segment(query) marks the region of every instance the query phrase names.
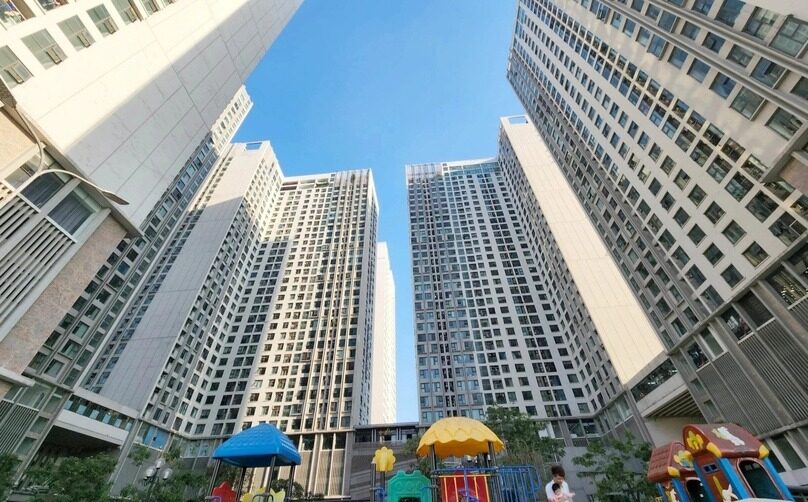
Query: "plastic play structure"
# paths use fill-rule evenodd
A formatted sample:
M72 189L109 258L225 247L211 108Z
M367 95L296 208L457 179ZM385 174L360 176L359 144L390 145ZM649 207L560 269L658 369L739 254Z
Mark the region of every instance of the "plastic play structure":
M286 502L291 494L295 467L301 463L301 457L293 442L283 433L271 424L261 424L245 430L222 443L214 452L212 458L217 461L208 491L207 501L214 502ZM265 487L259 487L253 491L242 496L241 492L247 469L254 468L268 468L268 475L264 478L271 481L274 469L285 466L290 466L289 485L286 490L272 491ZM240 479L235 491L227 482L213 488L221 463L241 467Z
M648 479L656 485L662 502L721 502L742 501L746 499L777 500L795 500L768 457L770 451L749 432L735 424L710 424L706 425L688 425L683 428L683 440L654 449L649 464Z

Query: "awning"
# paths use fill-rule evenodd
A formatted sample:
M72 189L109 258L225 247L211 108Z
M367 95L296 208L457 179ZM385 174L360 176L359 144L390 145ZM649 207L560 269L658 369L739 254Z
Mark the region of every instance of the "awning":
M225 463L239 467L269 467L272 463L272 459L275 458L274 466L280 466L301 465L301 457L295 445L286 435L271 424L261 424L245 430L222 443L214 452L212 458L220 460Z

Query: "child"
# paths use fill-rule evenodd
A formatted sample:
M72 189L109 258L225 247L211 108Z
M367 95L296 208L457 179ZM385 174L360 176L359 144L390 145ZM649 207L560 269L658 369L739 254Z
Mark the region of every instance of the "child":
M551 488L553 493L552 499L551 497L550 502L572 502L572 497L576 494L569 492L571 493L564 493L562 489L562 485L558 483L553 483Z

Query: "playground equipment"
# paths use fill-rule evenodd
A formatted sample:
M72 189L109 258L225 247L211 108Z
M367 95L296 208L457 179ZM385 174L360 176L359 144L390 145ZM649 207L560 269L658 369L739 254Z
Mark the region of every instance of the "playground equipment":
M374 471L371 476L371 490L376 501L380 502L384 502L387 492L386 476L388 472L391 472L396 459L391 449L383 447L376 450L373 458L371 462L374 466ZM380 476L380 483L377 487L376 480L376 476L377 472Z
M220 502L231 500L242 502L286 502L293 489L294 468L301 463L301 457L293 442L283 433L271 424L261 424L245 430L222 443L214 452L212 458L217 461L208 491L211 495L206 500ZM268 467L267 483L272 479L274 468L290 466L288 490L276 492L267 492L267 487L261 487L242 497L241 493L247 468ZM239 482L233 496L223 488L217 492L213 488L221 463L242 468Z
M770 451L749 432L735 424L708 424L704 425L688 425L683 428L683 443L677 442L655 449L649 464L648 480L656 483L663 502L727 502L757 498L769 500L795 500L768 457Z
M504 443L487 427L479 421L462 417L449 417L438 421L429 428L420 441L416 453L420 457L430 456L432 467L432 498L439 496L441 502L534 502L542 487L536 470L531 466L496 466L496 454L506 449ZM446 459L451 457L466 461L456 467L438 469L438 459Z

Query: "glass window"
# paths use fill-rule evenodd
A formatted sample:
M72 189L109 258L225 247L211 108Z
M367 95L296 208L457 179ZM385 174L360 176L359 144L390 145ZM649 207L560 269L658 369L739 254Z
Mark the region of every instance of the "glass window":
M747 159L742 166L742 169L755 179L759 180L762 176L768 169L765 165L752 155L750 155Z
M689 219L690 218L687 212L686 213L682 208L678 209L674 216L674 220L681 226L684 226Z
M97 206L84 191L80 189L76 189L65 197L49 214L49 217L55 221L58 225L69 233L73 235L95 211Z
M771 43L772 47L791 56L798 56L802 49L808 39L808 22L803 21L790 16L784 23L780 30Z
M770 87L775 87L778 82L785 72L785 69L781 66L765 58L761 58L757 65L755 67L752 73L752 77L764 84Z
M711 8L713 4L713 0L695 0L693 5L691 9L702 14L707 15Z
M740 173L736 173L724 188L736 199L740 201L751 190L753 183Z
M148 14L153 14L159 10L159 7L156 1L157 0L142 0L142 2Z
M7 86L12 88L28 80L32 75L28 70L19 60L10 48L6 47L0 47L0 75Z
M808 196L802 195L791 205L792 209L808 221Z
M687 185L689 183L690 177L684 170L680 170L674 178L674 182L679 188L683 190Z
M785 139L790 139L799 129L802 125L802 121L790 113L779 107L766 124L768 127L776 132Z
M691 201L697 206L700 205L706 196L706 192L697 185L696 184L688 196Z
M779 16L775 13L767 9L756 7L743 29L743 31L761 40L765 40L766 37Z
M744 278L741 274L734 266L730 265L721 273L722 278L725 280L730 287L734 287Z
M88 10L87 13L98 29L104 36L110 35L117 31L117 26L104 5L99 5Z
M803 276L803 278L808 278L808 244L805 244L787 260L792 265L794 270L796 274Z
M732 244L736 244L746 233L741 226L736 223L735 221L731 221L727 226L722 233Z
M723 98L726 98L732 91L736 85L736 81L725 75L719 72L716 76L712 83L710 88L717 94Z
M791 93L798 96L803 99L808 100L808 78L802 76L798 82L792 90Z
M720 306L724 301L722 297L718 293L712 286L708 286L704 291L701 296L701 297L705 303L709 308L714 309Z
M697 245L703 240L706 235L702 229L698 225L694 225L692 229L688 233L689 238Z
M691 23L686 21L683 26L681 32L685 37L695 40L698 35L700 31L699 27Z
M720 157L717 156L710 165L707 169L707 172L716 182L721 183L724 178L727 174L730 169L731 169L731 165Z
M688 75L702 83L710 69L710 66L695 57L694 60L690 67L688 71Z
M782 266L766 279L767 283L776 291L787 305L792 305L806 295L806 290L799 280Z
M751 62L753 55L751 52L737 45L734 45L728 54L727 59L745 68Z
M58 25L68 39L77 51L81 50L92 45L95 41L81 21L78 16L73 16L58 23Z
M742 339L751 332L751 329L744 319L742 318L734 308L731 307L721 314L721 318L726 324L729 329L738 340Z
M659 26L668 32L672 33L674 30L679 18L675 15L667 11L663 11L658 23Z
M794 191L794 187L784 180L778 178L778 180L771 182L764 183L767 188L776 196L782 200L786 199Z
M724 347L720 343L710 330L704 330L701 334L704 344L713 357L717 357L725 351Z
M744 2L740 0L725 0L716 15L715 19L730 26L733 26L740 12L744 5Z
M688 55L688 53L684 50L674 46L668 59L671 64L678 68L681 68Z
M747 209L758 219L762 222L766 220L773 212L777 208L777 204L760 190L750 201L747 205Z
M717 53L719 52L725 42L725 39L709 31L702 44L705 47Z
M704 283L706 279L698 267L694 265L686 272L686 276L694 288L698 288L700 286Z
M43 9L47 10L51 10L59 6L66 5L68 0L38 0L38 2L42 7Z
M49 33L45 30L41 30L21 38L24 43L34 55L44 68L49 68L62 62L66 57L64 53Z
M725 213L723 209L714 202L710 204L710 205L705 212L705 214L709 220L713 223L717 223L721 219Z
M139 20L137 13L134 7L130 0L112 0L115 7L124 21L124 24L129 24Z
M625 24L623 28L623 32L628 36L633 36L633 34L636 28L636 23L632 20L627 18Z
M652 38L647 50L659 58L661 57L667 45L667 41L664 39L656 35L655 34Z
M783 213L769 228L771 233L787 245L791 244L799 238L806 229L801 223L797 222L795 218L787 213Z
M703 254L708 260L713 266L723 258L724 254L715 244L710 244Z
M768 255L762 247L758 243L754 242L743 252L744 257L754 266L756 267L768 258Z
M651 37L651 33L646 29L642 27L641 27L638 34L637 39L638 43L639 43L644 46L647 46L649 41Z
M48 173L46 172L35 179L22 190L22 195L37 207L43 206L54 195L61 189L65 182L60 176L54 173Z
M782 458L789 466L793 470L805 468L806 466L802 459L784 435L771 437L771 440L776 447Z
M763 98L743 86L740 90L730 105L732 109L738 112L747 118L751 120L755 115L763 103Z
M758 328L770 320L773 316L770 312L757 297L754 293L749 292L737 301L747 315L754 327Z
M700 368L709 362L708 358L706 356L699 345L694 342L689 347L687 350L687 353L692 361L696 369Z

